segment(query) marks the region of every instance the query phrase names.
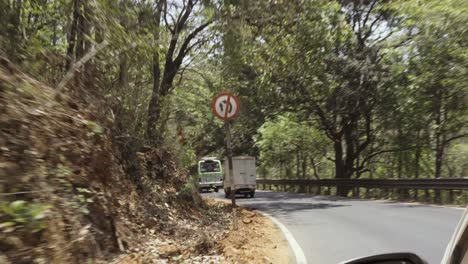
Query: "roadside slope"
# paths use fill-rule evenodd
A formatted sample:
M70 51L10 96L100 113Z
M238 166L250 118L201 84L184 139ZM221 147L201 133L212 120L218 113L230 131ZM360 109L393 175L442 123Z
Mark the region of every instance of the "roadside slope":
M216 247L224 257L224 261L228 263L245 263L282 264L295 263L294 258L287 241L282 232L275 223L261 213L244 208L238 208L238 230L230 230L222 239ZM224 201L214 201L209 199L207 203L214 204L223 204L226 212L230 212L230 205Z
M0 58L0 263L99 263L138 261L150 263L159 263L163 260L180 259L191 259L197 256L215 254L215 242L220 239L228 224L223 209L206 205L195 191L186 184L188 177L186 173L178 169L172 158L169 149L145 147L129 152L115 143L115 136L111 133L114 120L103 103L103 99L79 90L61 93L23 73L5 58ZM130 154L133 158L131 166L121 163ZM139 172L131 175L126 171ZM82 97L75 97L80 92Z

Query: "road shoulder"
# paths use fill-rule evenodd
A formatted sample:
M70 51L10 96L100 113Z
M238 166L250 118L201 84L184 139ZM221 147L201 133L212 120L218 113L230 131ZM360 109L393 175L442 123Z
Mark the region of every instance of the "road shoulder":
M256 211L251 210L247 208L239 207L238 212L239 222L239 226L238 230L231 230L226 233L218 245L218 249L225 258L227 263L258 263L273 264L294 263L295 258L287 240L282 231L270 218ZM227 202L216 200L216 202L223 203Z

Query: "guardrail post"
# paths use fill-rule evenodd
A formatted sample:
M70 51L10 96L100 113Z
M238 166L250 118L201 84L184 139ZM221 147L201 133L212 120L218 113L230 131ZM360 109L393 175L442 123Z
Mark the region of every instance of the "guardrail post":
M406 194L405 189L399 189L399 195L400 197L398 198L405 199L406 199Z
M434 196L435 199L435 202L440 204L442 202L441 195L441 191L437 189L438 190L434 190L435 196L434 194L435 198Z

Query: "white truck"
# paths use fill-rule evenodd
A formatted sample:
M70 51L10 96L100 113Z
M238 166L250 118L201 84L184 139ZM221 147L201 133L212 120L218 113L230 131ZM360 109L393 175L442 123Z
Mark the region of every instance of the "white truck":
M230 177L228 163L227 158L225 159L224 164L225 177L224 178L224 186L223 186L226 198L230 197L232 191L235 191L235 194L244 194L245 198L249 196L253 198L255 194L256 186L256 172L255 157L247 156L237 156L232 158L233 164L233 176L235 177Z

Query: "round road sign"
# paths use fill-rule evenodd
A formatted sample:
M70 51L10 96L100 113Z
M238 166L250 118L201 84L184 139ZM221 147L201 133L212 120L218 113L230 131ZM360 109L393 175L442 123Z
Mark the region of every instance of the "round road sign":
M225 121L234 119L238 114L240 109L240 105L239 101L233 94L229 93L221 93L214 98L211 106L214 114L221 119L225 120Z

